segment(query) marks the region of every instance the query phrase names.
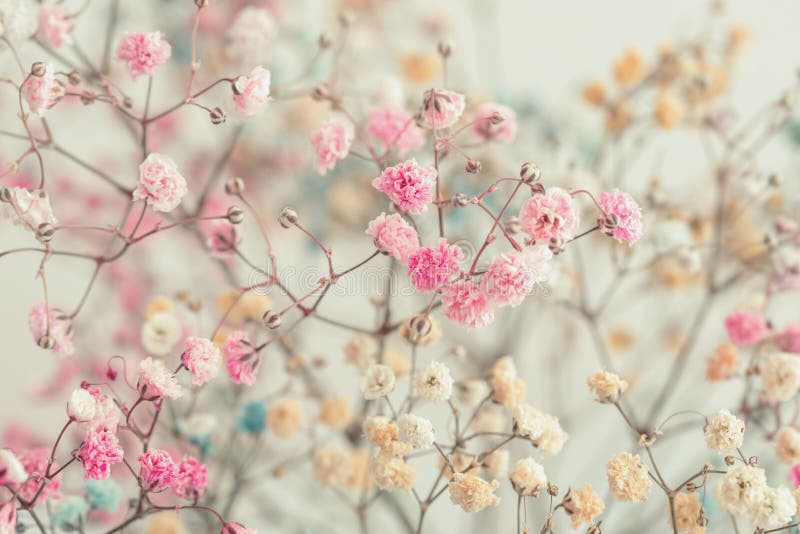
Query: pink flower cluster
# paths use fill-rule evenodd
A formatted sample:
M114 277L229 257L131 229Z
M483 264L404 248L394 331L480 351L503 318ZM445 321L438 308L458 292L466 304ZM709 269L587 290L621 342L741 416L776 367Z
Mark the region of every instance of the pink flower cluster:
M182 389L173 373L167 369L163 361L148 357L140 363L140 370L138 379L137 388L142 398L149 401L157 401L165 397L173 399L180 397L182 393Z
M516 137L517 129L517 121L515 112L506 106L490 102L486 102L477 107L472 116L472 123L471 130L474 136L478 139L485 142L497 142L510 143Z
M433 198L432 192L436 175L435 170L421 167L415 160L411 159L394 166L384 169L380 176L372 181L372 186L384 193L403 211L413 214L420 214L427 210Z
M641 238L643 231L641 219L641 210L637 202L627 193L615 189L609 192L600 193L598 202L605 215L600 217L599 222L601 231L614 237L618 241L627 242L630 246ZM614 227L609 227L608 222L609 216L615 219Z
M796 353L800 353L800 324L789 324L782 331L777 334L776 339L776 343L783 352Z
M734 344L741 346L751 346L763 340L769 333L769 326L762 314L757 312L745 311L738 311L730 314L725 318L724 323L726 329L729 337Z
M142 487L151 492L159 492L171 487L174 493L180 497L190 499L202 496L208 484L207 473L207 467L196 459L189 456L184 456L180 463L176 465L169 453L160 449L152 449L139 456L139 477Z
M410 152L421 148L425 141L425 132L416 123L413 116L402 108L394 106L388 106L381 108L374 109L370 112L366 129L368 133L382 144L385 149L394 149L401 158Z
M319 174L324 175L335 167L338 160L342 160L348 155L353 136L353 125L348 121L332 119L324 122L318 130L312 135L311 143L316 156L316 167Z
M65 94L65 87L56 79L55 69L52 64L48 64L41 75L30 74L21 86L21 94L27 103L32 113L41 116L48 110L54 106Z
M60 5L54 4L46 4L41 7L39 12L37 32L40 38L53 47L58 48L65 44L69 44L73 41L70 35L75 19L66 15Z
M141 75L154 76L156 69L165 63L171 57L172 49L170 45L163 37L162 32L157 31L149 33L137 32L126 33L121 40L116 55L117 59L127 63L128 70L134 79Z
M420 291L431 291L439 289L451 281L460 271L458 263L462 257L461 249L456 245L449 245L443 237L436 247L422 247L409 257L408 266L408 271L412 284Z
M227 338L222 348L226 358L226 369L232 381L237 384L254 385L260 362L260 358L249 339L246 332L238 330L230 333Z
M535 194L524 203L519 214L522 230L530 236L533 241L546 243L552 239L566 241L574 237L579 221L579 216L574 206L573 199L569 192L557 187L553 187L540 194Z
M271 76L270 71L260 66L256 66L247 76L240 76L233 82L234 96L234 101L236 109L239 113L246 117L251 117L263 110L271 99L270 94L270 90Z
M52 338L55 343L53 349L57 354L65 356L73 355L75 350L72 338L72 331L68 320L62 318L60 313L51 308L48 308L45 302L40 302L31 309L28 319L29 327L35 341L39 341L43 336L48 335Z
M90 431L87 435L79 450L78 457L85 469L85 478L99 480L108 478L110 474L110 469L112 464L122 462L124 453L122 448L115 434L107 429L103 428L95 431Z
M552 257L552 253L546 245L535 245L520 252L512 251L501 255L493 259L481 280L481 289L493 305L498 306L509 305L513 307L518 306L532 290L537 282L542 282L549 268L547 263Z
M221 355L219 350L213 342L207 339L191 336L186 339L186 348L181 357L182 364L189 370L193 377L193 381L195 385L201 385L210 381L216 377L218 373L221 359Z
M23 467L24 471L31 477L17 489L17 493L25 500L30 500L39 493L39 499L45 500L50 499L57 499L61 497L60 486L61 488L61 474L52 477L48 483L43 487L40 493L39 492L41 481L40 477L44 477L47 472L49 463L50 451L48 447L35 447L37 448L28 449L18 454L18 458ZM58 471L58 465L54 462L50 468L52 472Z
M202 496L208 484L207 469L206 465L191 457L185 456L177 466L172 485L173 491L177 496L188 499L194 499Z
M430 90L425 95L421 115L424 126L434 129L439 129L448 128L457 122L463 113L465 106L465 100L464 95L455 92L444 90Z
M376 248L381 252L396 258L402 265L407 265L410 255L419 249L419 238L415 229L398 214L389 214L382 213L370 222L366 234L373 236Z
M133 200L146 199L154 211L169 212L177 207L188 190L186 181L179 171L174 161L167 156L151 152L139 167L139 181L133 193Z
M441 295L445 316L449 319L470 327L476 328L484 326L494 321L494 312L487 296L481 289L479 285L472 281L458 281L445 287Z
M236 249L242 242L242 236L238 226L231 223L226 220L215 220L208 226L206 244L210 251L217 257L225 257L234 254Z

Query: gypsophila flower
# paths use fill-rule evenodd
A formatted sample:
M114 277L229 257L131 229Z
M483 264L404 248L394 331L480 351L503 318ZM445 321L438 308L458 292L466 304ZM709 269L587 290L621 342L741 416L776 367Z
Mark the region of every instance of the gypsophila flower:
M461 249L456 245L448 245L446 240L442 238L436 247L421 247L409 257L408 266L408 272L413 284L418 291L431 291L439 289L449 282L460 270L458 263L462 256Z
M105 429L89 432L79 450L78 457L85 469L85 478L100 480L108 478L110 474L110 469L112 464L122 462L124 452L115 434Z
M221 358L220 352L216 345L208 339L191 336L186 339L186 348L181 357L181 362L189 371L193 377L193 381L195 385L201 385L210 381L217 376L219 369Z
M407 265L409 257L419 249L419 238L415 229L398 214L382 214L369 222L368 228L365 233L373 237L375 245L378 250L395 258L403 265Z
M153 210L164 212L170 212L178 206L188 190L186 181L179 171L174 161L167 156L151 152L139 167L139 180L136 188L133 193L133 200L146 199Z
M233 382L237 384L254 385L257 373L260 366L260 359L248 337L246 332L238 330L230 333L223 344L222 350L225 355L227 372Z
M452 392L454 382L449 369L445 364L437 361L433 361L425 368L418 371L413 378L415 391L421 398L432 401L444 402L450 399Z
M78 388L73 391L67 405L67 413L70 418L80 423L88 422L94 419L97 409L97 402L94 396L88 391L82 388Z
M64 531L70 531L79 529L81 524L85 523L85 517L89 510L89 506L85 499L78 497L69 497L59 502L52 516L52 521L55 527Z
M93 509L113 512L117 510L122 494L122 490L118 484L110 478L102 480L89 479L86 483L86 498L92 508Z
M172 49L170 45L163 37L160 31L146 33L142 32L131 32L124 35L120 41L116 54L117 59L126 63L130 74L135 79L141 75L154 76L157 68L164 64L171 57Z
M42 488L42 482L37 475L41 476L47 472L48 468L54 473L60 468L57 463L50 464L50 455L51 451L49 447L36 447L22 451L17 455L24 471L31 477L17 489L17 493L22 499L30 501L37 493L42 501L49 499L59 499L62 495L60 491L61 485L61 475L53 476Z
M392 370L388 367L384 365L374 364L367 369L362 379L361 388L365 399L370 400L386 396L394 390L395 384L395 376Z
M397 423L399 431L399 436L401 440L415 449L426 449L432 446L435 438L432 423L427 419L411 414L403 414L398 418Z
M747 311L739 311L729 314L725 319L725 327L732 342L740 346L750 346L759 342L767 336L769 329L767 324L762 314L757 312Z
M521 379L516 377L516 374L498 373L491 377L489 381L492 392L492 400L509 408L513 408L525 400L526 392L526 387L525 382Z
M410 490L413 486L414 479L416 470L414 466L405 462L400 458L389 455L379 453L372 457L369 466L369 471L372 479L378 487L386 491L392 491L399 489Z
M758 505L766 488L766 477L763 469L747 465L735 465L717 482L713 489L719 503L730 514L736 516L744 515L748 510L755 509Z
M54 48L58 48L65 44L72 44L72 39L70 33L74 23L74 18L66 15L60 5L56 4L46 4L41 6L39 12L37 33L42 40Z
M414 158L383 170L380 176L373 179L372 184L374 188L386 194L388 198L402 210L411 214L420 214L425 212L433 199L433 188L435 183L436 173L435 169L421 167Z
M375 109L370 112L366 130L369 134L382 144L384 149L393 148L399 157L403 158L410 152L421 148L425 140L425 132L416 123L413 116L402 108L391 106Z
M336 396L323 400L320 404L317 420L324 425L334 429L341 429L347 426L350 420L350 406L348 400L342 396Z
M4 485L15 486L23 482L29 477L23 465L14 453L7 449L0 449L0 485Z
M781 401L785 401L794 397L800 390L800 356L791 354L776 352L763 357L759 364L759 370L762 377L764 393L771 398Z
M0 0L0 31L3 37L14 43L18 43L31 37L35 32L37 28L37 13L36 6L31 4L26 0Z
M541 489L547 484L547 478L545 474L543 466L538 463L532 458L528 457L517 461L509 473L509 478L514 489L519 495L536 497Z
M741 447L743 441L745 426L744 421L738 418L725 409L723 409L713 414L708 418L708 422L704 430L706 443L708 447L721 453L727 453L735 450Z
M485 326L494 321L494 312L488 298L479 285L470 281L458 281L444 287L441 297L445 316L449 319L469 327L476 328Z
M455 473L448 484L451 502L460 506L465 512L474 512L479 511L489 506L497 506L501 499L492 493L499 487L499 482L495 480L488 482L475 475L460 473Z
M239 12L225 34L226 45L225 53L228 58L244 63L252 63L257 61L265 49L275 33L275 22L273 17L267 9L254 6L244 6Z
M750 510L750 514L755 525L762 530L776 529L789 524L796 513L797 509L797 504L791 491L783 486L776 488L765 487L759 498Z
M592 522L604 511L605 506L602 500L589 483L582 487L569 490L563 501L564 508L571 517L571 527L575 529Z
M782 352L793 353L797 354L800 353L800 324L790 324L778 333L775 339L775 341Z
M271 75L269 70L265 69L261 66L257 66L247 75L236 78L233 83L235 109L242 115L246 117L252 117L264 109L271 99L270 92Z
M302 406L298 400L290 397L281 397L273 402L270 408L267 418L267 424L270 430L277 436L283 438L289 438L296 435L303 423Z
M56 77L54 64L47 64L45 68L44 72L41 76L29 75L21 86L20 91L23 97L28 104L31 112L42 117L45 112L54 106L65 94L65 88Z
M500 306L510 305L514 307L520 305L533 288L538 279L537 274L532 267L528 265L522 252L512 251L496 257L492 260L481 280L481 291L493 305Z
M607 234L613 236L618 242L627 242L630 246L640 239L643 232L641 218L641 209L635 200L627 193L614 189L613 191L599 193L598 202L604 214L599 221L600 230ZM609 216L615 218L615 226L611 227L608 223Z
M347 362L354 364L362 371L366 370L369 366L375 363L379 348L373 337L362 333L357 333L351 336L343 348Z
M60 313L51 308L48 308L45 302L40 302L31 309L28 318L29 327L35 341L39 341L43 336L48 335L54 340L53 350L58 354L65 356L70 356L76 351L72 339L72 330L68 320L62 317Z
M170 486L174 481L176 474L176 467L172 458L166 451L158 449L152 449L139 456L138 460L140 464L139 473L139 479L142 487L149 491L158 492L163 490Z
M705 528L701 526L702 508L702 504L696 491L692 493L680 492L674 496L672 507L674 511L675 521L675 525L679 534L705 534ZM670 525L672 524L672 514L668 514Z
M311 143L316 156L315 165L319 174L324 175L335 167L337 161L346 158L349 152L353 137L353 126L349 121L341 119L332 119L324 122L316 132L311 136Z
M517 120L516 113L509 107L499 104L491 102L485 102L477 107L472 115L472 121L471 130L474 136L481 141L488 142L496 142L509 143L513 141L517 132Z
M180 463L176 466L174 476L171 483L174 493L180 497L193 500L201 497L204 493L208 482L206 465L191 456L184 456Z
M784 426L779 429L774 438L776 457L782 462L788 465L793 465L800 464L800 433L794 428L790 426Z
M626 452L621 452L610 459L606 466L607 477L609 486L614 497L620 501L627 502L646 501L652 485L647 468L642 464L638 455L632 455Z
M572 196L566 191L557 187L552 187L542 194L535 194L524 203L519 214L522 230L538 243L545 244L551 239L568 240L574 237L579 221L578 213L575 209Z
M107 429L112 432L116 432L121 416L121 411L112 398L106 395L98 388L91 387L87 389L94 398L95 403L94 408L94 415L88 424L89 430L96 430L102 427Z
M8 188L10 201L3 208L4 214L12 220L15 225L23 226L34 232L43 224L57 225L58 221L53 212L48 194L43 189L30 190L19 187Z
M553 455L559 453L568 438L568 434L563 430L557 417L549 414L544 414L541 419L540 426L541 431L537 436L532 435L531 440L534 446L544 455Z
M12 500L0 505L0 531L4 534L12 534L16 532L17 514L15 505Z
M338 447L333 445L327 445L319 448L314 452L312 460L312 467L315 478L320 485L324 487L329 486L338 486L344 484L351 471L351 457L345 451Z
M455 92L444 90L431 90L426 92L421 113L422 123L427 128L439 129L448 128L457 122L463 113L465 106L465 100L464 95Z
M242 240L242 236L238 225L235 225L226 220L215 220L210 223L206 232L208 236L206 241L206 245L214 256L222 258L229 256L234 255Z
M488 475L494 478L504 478L508 476L510 452L505 449L498 449L491 452L484 457L482 462Z
M258 434L264 430L266 424L267 409L263 402L257 401L252 401L242 406L236 427L243 431L256 434Z
M628 387L628 383L615 374L604 371L597 371L590 376L587 380L587 384L594 397L598 402L605 403L615 403L619 400L620 396Z
M137 388L142 398L146 400L156 401L165 397L173 399L179 398L182 394L182 389L173 373L167 369L163 361L148 357L140 363L140 369Z

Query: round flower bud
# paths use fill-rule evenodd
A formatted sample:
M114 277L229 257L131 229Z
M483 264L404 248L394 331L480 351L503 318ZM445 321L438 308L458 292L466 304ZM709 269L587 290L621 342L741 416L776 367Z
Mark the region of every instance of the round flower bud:
M438 44L438 51L440 55L444 58L448 58L452 54L453 48L452 42L443 41Z
M279 219L280 225L284 228L289 228L298 222L298 215L296 211L289 207L285 207L281 212Z
M244 217L244 212L240 207L236 206L231 206L227 212L227 217L228 221L232 224L239 224L243 221Z
M30 73L34 76L39 77L44 76L46 69L44 63L40 62L36 62L32 64Z
M328 33L321 33L318 39L318 44L321 49L327 49L332 45L333 41L332 36Z
M229 195L237 195L241 194L244 190L245 186L243 180L240 178L234 178L225 183L225 192Z
M226 115L222 109L218 107L213 108L209 114L212 124L217 125L224 123L226 120Z
M476 160L471 159L467 161L466 168L466 172L472 174L476 174L481 172L482 167L480 162Z
M281 324L282 319L280 314L272 310L267 310L263 315L263 321L266 326L271 329L277 329Z
M518 217L512 216L505 220L504 225L506 232L512 235L517 234L521 231L521 223Z
M38 227L36 233L36 238L41 242L46 243L52 240L55 233L55 228L49 223L41 223Z
M68 80L71 85L78 85L81 83L82 79L80 75L77 71L71 71L68 75Z
M11 202L12 197L12 193L10 188L6 187L0 187L0 202L2 202L6 203Z
M530 183L537 182L541 176L541 172L539 168L535 165L529 162L525 162L521 167L520 172L520 178L526 183Z
M52 350L55 345L55 340L51 335L45 334L38 338L37 345L43 349L48 350Z
M505 119L503 115L498 111L495 110L495 111L490 114L488 118L489 122L494 125L496 125L502 123Z
M548 246L549 250L555 255L556 255L564 251L565 247L565 244L563 239L556 237L554 237L549 240Z
M458 193L453 197L452 202L455 207L466 207L469 203L469 198L464 193Z
M403 332L408 342L414 344L418 343L420 339L424 337L430 333L432 328L432 323L428 316L423 314L419 314L412 317L409 322L409 328Z
M598 225L603 229L604 233L611 234L615 228L619 225L620 219L616 214L612 213L608 213L601 215L598 220Z

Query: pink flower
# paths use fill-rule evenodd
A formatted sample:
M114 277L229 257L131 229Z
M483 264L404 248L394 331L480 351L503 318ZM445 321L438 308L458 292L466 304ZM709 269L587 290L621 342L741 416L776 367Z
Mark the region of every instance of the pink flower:
M769 332L769 327L762 314L756 312L740 311L729 314L725 319L724 324L729 337L734 344L741 346L748 346L756 344L765 338Z
M100 429L98 430L89 432L79 450L78 457L85 469L85 479L91 479L101 480L109 477L111 464L122 462L124 454L124 452L115 434L107 429Z
M405 266L408 262L409 256L419 249L419 240L416 230L404 220L400 214L389 214L382 213L369 223L366 233L374 237L375 246L381 252L392 256Z
M207 467L196 459L185 455L183 459L177 467L172 484L173 490L177 496L184 498L193 499L201 497L205 490L208 483L207 474Z
M800 324L789 324L776 336L776 342L782 352L796 353L800 353Z
M455 92L444 90L430 90L426 92L421 113L424 125L429 128L441 129L451 127L461 116L465 107L465 99L463 95Z
M247 76L240 76L233 82L235 108L238 112L247 117L253 116L265 108L270 100L270 86L271 78L270 71L260 66L256 66Z
M21 486L17 491L20 496L26 500L31 500L37 493L41 485L41 478L46 475L48 467L50 452L49 447L40 447L27 450L17 455L24 469L29 474L30 479ZM61 497L60 489L61 479L61 473L49 481L43 488L39 497L42 501L50 498L57 499ZM54 462L50 468L51 472L55 472L59 466Z
M146 199L154 211L170 212L179 205L182 199L187 192L187 184L185 178L180 174L174 161L167 156L152 152L141 164L139 168L140 173L137 187L133 193L133 200Z
M29 327L35 341L39 341L43 336L48 335L52 338L55 343L52 349L58 354L64 356L69 356L74 354L75 350L72 338L72 331L70 323L59 311L47 307L44 302L40 302L31 309L28 319Z
M411 159L394 166L384 169L380 176L372 180L373 187L386 194L401 210L413 214L420 214L427 210L432 200L432 191L434 186L436 174L434 169L427 169L420 166L415 160Z
M222 349L226 357L226 368L230 377L234 383L250 385L254 384L260 361L259 355L255 352L254 348L245 331L238 330L230 333L225 342Z
M247 528L239 523L234 522L230 522L224 524L221 530L221 534L255 534L256 531Z
M142 398L151 401L156 401L165 397L173 399L180 397L182 393L182 389L173 373L167 369L163 361L148 357L140 363L140 371L138 379L137 388Z
M640 239L642 234L641 209L635 200L627 193L614 189L613 191L600 193L598 201L606 217L601 216L599 223L601 231L612 236L619 242L627 242L630 246ZM616 226L608 227L608 216L616 219Z
M44 72L41 76L33 75L29 75L21 87L21 94L28 104L31 112L43 117L45 111L53 107L65 94L65 88L56 78L54 65L48 64L45 68Z
M425 140L425 132L416 124L413 116L402 108L392 106L372 110L369 115L369 120L366 128L367 132L381 143L385 149L394 148L400 157L404 157L408 152L421 148Z
M566 191L560 188L554 187L541 194L535 194L524 203L520 211L519 218L523 229L534 241L546 242L551 239L568 240L572 238L578 225L579 217L574 208L572 196Z
M233 254L236 248L241 244L242 240L241 233L237 225L232 224L226 220L220 220L212 221L207 230L208 234L206 242L207 246L216 257L223 257Z
M5 534L14 534L16 531L17 514L15 506L13 502L9 501L0 506L0 533Z
M515 138L517 130L517 121L515 112L506 106L489 102L480 105L473 113L471 131L480 141L494 141L506 143L510 142Z
M791 476L793 483L794 487L796 488L800 487L800 464L796 464L798 465L794 465L791 469Z
M147 491L152 491L156 492L164 490L172 484L176 475L176 467L172 458L166 451L158 449L152 449L139 456L138 460L140 464L139 474L139 478L142 485Z
M127 63L129 72L134 79L141 75L154 76L156 69L162 65L170 58L172 51L170 44L164 39L161 32L157 31L149 33L133 32L125 34L121 40L116 54L116 58Z
M54 48L58 48L65 44L70 44L72 40L69 34L73 27L74 19L64 14L61 6L53 4L47 4L42 6L39 12L38 23L38 34L43 40Z
M89 387L88 390L95 399L95 409L94 416L88 425L90 432L101 428L105 428L112 432L116 432L121 415L120 410L111 398L105 395L99 388Z
M533 289L536 283L542 281L549 267L546 262L552 257L552 252L544 245L537 245L521 252L513 251L499 256L493 259L481 281L481 289L493 305L502 306L518 306Z
M210 340L191 336L186 339L186 348L182 355L181 360L183 364L190 372L193 376L194 384L201 385L210 381L217 376L221 355L219 350Z
M458 263L461 258L461 249L456 245L448 245L443 237L437 247L422 247L409 257L408 268L408 273L414 286L420 291L430 291L439 289L450 281L459 271Z
M779 290L786 291L800 289L800 249L793 247L783 247L772 253L772 283L776 285Z
M494 321L494 313L487 297L476 283L469 281L458 281L446 286L441 294L445 317L464 325L475 328L484 326Z
M322 176L335 167L337 161L343 159L348 155L353 135L353 128L350 123L340 120L327 120L321 126L312 136L311 140L312 146L316 155L316 169Z

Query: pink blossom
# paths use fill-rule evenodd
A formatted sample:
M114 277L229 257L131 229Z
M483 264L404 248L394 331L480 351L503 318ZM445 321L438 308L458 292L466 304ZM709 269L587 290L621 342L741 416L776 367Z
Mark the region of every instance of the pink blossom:
M488 298L482 291L477 283L461 280L446 286L442 292L442 300L445 317L464 325L475 328L484 326L494 321L494 313Z
M181 359L183 364L190 372L193 376L194 384L201 385L210 381L217 376L219 369L219 365L221 358L220 351L213 342L207 339L190 336L186 341L186 348L182 355Z
M535 194L524 203L520 211L519 218L523 229L534 241L546 242L551 239L568 240L573 237L579 221L579 217L574 207L572 196L566 191L560 188L554 187L541 194Z
M18 457L25 471L31 477L17 491L20 496L26 500L31 500L37 493L41 485L41 478L46 475L49 463L50 451L49 447L38 447L24 451L18 455ZM39 495L39 499L44 500L52 498L57 499L61 497L60 489L61 481L61 473L51 479L44 487ZM58 464L54 463L50 466L51 472L55 472L59 468Z
M173 399L180 397L182 393L181 387L173 373L167 369L163 361L148 357L140 363L140 370L138 379L137 388L142 398L146 400L155 401L159 400L165 397Z
M234 383L239 384L251 385L254 384L260 361L259 355L255 352L254 348L245 331L238 330L230 333L225 342L222 349L226 357L226 368L230 377Z
M89 432L79 450L78 457L85 469L85 479L91 479L101 480L109 477L111 464L122 462L124 454L124 452L115 434L107 429L103 428L96 431Z
M506 143L513 141L517 132L517 121L515 112L506 106L489 102L480 105L473 113L471 131L480 141L494 141Z
M142 32L131 32L124 35L121 40L116 55L117 59L126 62L130 73L134 79L141 75L154 76L156 69L162 65L171 57L172 49L170 45L164 38L160 31L146 33Z
M138 460L140 464L139 474L139 478L142 485L147 491L152 491L156 492L164 490L172 484L176 475L176 467L172 458L166 451L159 449L152 449L139 456Z
M606 217L601 217L599 222L601 231L612 236L619 242L627 242L630 246L640 239L642 234L641 210L637 202L627 193L614 189L613 191L600 193L598 202ZM608 228L607 219L610 215L616 218L616 226Z
M536 283L542 281L549 267L546 262L552 257L552 252L544 245L537 245L534 247L530 247L521 252L513 251L503 254L493 259L481 281L481 289L493 305L500 306L518 306L533 289Z
M366 128L367 132L382 144L385 149L393 148L401 158L409 152L421 148L425 140L425 132L416 123L412 115L400 107L389 106L372 110L369 115L369 119Z
M17 512L14 503L9 501L0 506L0 533L7 534L12 534L16 532Z
M386 194L401 210L413 214L420 214L427 210L432 200L432 191L434 186L436 174L435 170L421 167L415 160L411 159L394 166L384 169L380 176L372 180L373 187Z
M178 466L172 483L173 489L176 495L183 498L194 499L202 496L208 484L207 473L207 467L196 459L189 456L184 457Z
M170 212L179 205L182 199L187 192L187 184L185 178L180 174L174 161L167 156L152 152L142 163L139 168L140 172L139 181L133 195L133 200L146 199L154 211Z
M65 44L69 44L73 41L70 35L75 19L66 15L60 6L55 4L46 4L40 8L38 20L38 34L43 40L54 48L58 48Z
M219 220L212 221L207 230L208 236L206 242L207 246L215 256L220 257L228 256L235 253L235 249L241 244L242 240L241 233L237 225L232 224L226 220Z
M57 354L64 356L69 356L74 354L75 350L72 338L71 322L58 311L52 308L48 308L45 302L40 302L31 309L28 319L29 327L35 341L37 341L47 334L55 341L53 349Z
M335 167L337 161L343 159L348 155L353 135L353 128L351 124L342 120L331 119L324 122L319 129L312 136L311 140L312 146L316 155L316 169L322 176Z
M795 488L800 488L800 464L796 464L798 465L794 465L791 469L791 477Z
M456 245L449 245L443 237L439 242L437 247L422 247L409 257L408 268L408 273L414 286L420 291L428 291L437 290L450 281L459 271L458 263L462 256L460 248Z
M257 532L255 530L249 529L239 523L233 522L229 522L224 524L221 530L221 534L254 534Z
M21 87L21 94L28 104L31 112L43 117L45 111L53 107L65 94L65 88L56 78L55 69L52 64L48 64L45 68L44 72L41 76L33 75L28 76Z
M426 92L421 114L424 125L429 128L441 129L450 127L460 118L463 113L465 106L465 99L463 95L455 92L444 90L431 90Z
M800 289L800 249L793 247L783 247L772 253L772 281L780 290L785 291Z
M789 324L776 336L776 342L782 352L796 353L800 353L800 324Z
M366 234L373 236L376 248L383 253L390 255L404 265L408 263L408 257L419 249L419 238L415 229L405 221L400 214L382 214L370 221Z
M35 189L31 190L20 187L9 187L7 190L9 194L9 202L3 206L3 213L12 220L14 224L25 227L36 233L39 226L46 223L53 225L58 223L52 209L48 194L43 189Z
M238 112L247 117L253 116L265 108L270 100L270 86L271 78L270 71L260 66L256 66L247 76L239 76L233 83L235 108Z
M765 338L769 332L769 327L765 319L761 313L745 311L738 311L730 314L725 318L724 323L726 329L729 337L734 343L740 346L748 346L756 344Z

